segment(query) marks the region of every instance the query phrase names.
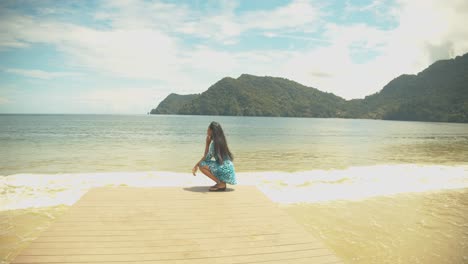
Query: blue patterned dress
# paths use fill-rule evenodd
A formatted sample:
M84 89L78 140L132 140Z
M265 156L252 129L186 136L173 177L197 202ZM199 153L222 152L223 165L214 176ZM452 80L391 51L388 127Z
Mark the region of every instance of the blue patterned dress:
M208 166L212 174L221 181L233 185L237 184L236 176L235 174L234 165L232 161L228 159L224 159L222 164L219 164L217 160L211 160L214 156L214 142L212 141L209 146L209 150L204 160L200 162L200 166L205 167L203 166Z

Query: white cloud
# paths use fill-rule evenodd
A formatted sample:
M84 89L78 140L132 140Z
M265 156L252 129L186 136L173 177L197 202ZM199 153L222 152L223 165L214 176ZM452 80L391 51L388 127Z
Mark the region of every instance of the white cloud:
M124 29L146 29L150 28L162 31L173 32L176 27L185 22L192 20L193 11L183 4L175 4L158 1L124 0L106 0L108 1L103 1L102 10L97 11L94 17L98 20L105 20L109 21L113 28Z
M6 48L11 47L27 47L34 43L56 44L60 44L68 34L76 29L78 27L68 24L63 24L59 22L50 20L43 20L33 17L19 14L3 10L0 9L0 47Z
M98 72L129 78L162 80L169 84L175 79L183 79L184 72L205 70L208 74L215 72L230 75L234 69L242 68L244 60L240 59L250 52L229 52L212 49L205 46L191 47L172 34L176 31L208 38L214 38L225 44L233 44L237 42L237 36L250 29L298 29L306 30L317 17L318 11L307 1L294 1L288 5L274 9L270 12L261 11L249 12L237 17L233 11L236 6L232 1L221 2L221 9L206 15L199 11L189 10L188 6L154 2L130 0L126 1L104 1L103 10L96 11L95 18L109 21L113 28L103 30L45 19L41 19L7 12L0 21L2 32L8 32L0 36L0 46L9 47L27 46L33 43L43 43L55 45L57 49L68 55L67 63L79 67L89 68ZM24 71L14 70L15 73L41 78L50 78L58 76L39 71Z
M384 30L378 29L361 23L348 26L339 25L333 24L328 24L326 27L326 31L325 35L329 41L335 45L340 45L350 47L357 47L365 49L376 49L388 43L389 39L388 32Z
M221 78L227 76L236 77L242 73L285 77L348 98L362 97L380 90L388 81L402 73L416 73L437 59L448 58L468 52L468 28L463 25L468 19L468 4L462 0L438 1L401 0L387 13L400 23L394 29L383 29L367 24L344 25L330 22L325 25L321 8L311 1L293 1L289 4L269 11L253 11L237 14L233 11L236 6L231 1L221 2L221 9L206 11L192 10L186 5L131 0L104 2L103 7L96 12L95 19L109 22L110 28L100 29L10 13L2 13L0 20L0 49L26 47L35 43L44 43L53 45L66 56L65 64L92 70L98 74L106 74L116 78L122 77L158 81L161 85L152 89L144 88L102 88L79 96L82 104L118 112L145 112L170 92L187 93L201 92ZM229 47L221 48L184 42L187 37L195 36L230 45L238 42L249 31L272 38L285 38L305 40L317 44L301 50L261 50L231 51ZM61 77L71 73L10 69L11 73L46 79ZM366 55L369 51L377 55L356 62L356 52ZM371 11L376 7L381 8L382 2L374 0L373 5L362 7L362 11ZM325 31L323 36L311 34L316 28L320 24Z
M413 0L409 1L399 1L399 11L398 15L399 25L396 29L386 31L388 36L383 42L380 54L372 61L367 64L369 69L381 68L382 73L378 72L382 77L386 75L388 80L404 73L416 73L424 69L437 60L452 58L457 55L461 55L468 52L468 29L463 25L468 19L468 12L463 12L462 10L468 11L468 2L455 0L441 2L436 0L426 1Z
M320 16L320 9L312 1L302 0L295 0L288 4L269 11L251 11L238 15L234 14L238 3L234 1L217 1L218 8L214 10L195 10L187 5L156 2L149 2L134 0L122 1L106 1L103 7L110 11L100 11L95 14L96 19L109 21L114 28L126 29L145 28L156 29L169 35L179 33L217 41L229 45L238 42L238 37L250 30L269 30L310 32L316 28L316 22Z
M389 12L398 19L398 27L391 29L382 29L365 24L345 25L328 24L325 33L330 44L326 46L294 54L282 69L286 76L310 86L331 92L349 99L363 97L378 91L393 78L405 73L417 73L439 59L447 59L468 52L468 27L464 26L468 18L468 2L458 0L444 1L430 0L432 1L404 0L398 2L397 10L392 8ZM353 52L361 52L365 55L369 52L375 52L375 57L359 62L353 61Z
M140 20L145 22L133 24L125 21L131 20L131 15L127 9L122 15L114 15L113 19L122 18L123 20L114 23L119 26L106 30L101 30L70 24L56 22L48 20L43 21L26 16L13 16L11 20L16 20L22 31L8 36L12 40L22 41L28 45L32 43L46 43L55 45L57 49L68 55L66 63L78 68L83 67L90 69L98 73L105 73L118 77L157 80L164 82L160 89L165 89L167 94L171 91L199 92L224 76L235 76L245 72L263 74L262 67L270 67L265 62L272 53L251 51L245 52L233 52L216 50L206 46L197 46L189 48L178 39L159 29L151 26L151 22L146 21L144 17ZM27 71L14 69L9 72L41 78L51 78L61 76L57 73L49 73L39 70ZM224 35L237 35L238 33L229 31L229 27L225 26ZM222 20L220 16L213 16L213 25ZM273 57L283 57L281 51L279 56L273 54ZM40 32L49 32L44 35ZM229 37L224 40L229 42ZM98 15L103 18L103 14Z
M345 11L346 13L357 12L362 12L371 11L371 12L375 11L379 8L381 8L384 4L384 0L374 0L370 3L362 6L350 4L349 0L345 2Z
M327 45L309 50L304 52L295 52L286 63L282 66L280 74L304 84L325 91L332 92L347 99L363 97L370 94L383 87L391 78L396 77L395 72L389 72L387 68L381 66L384 64L376 65L372 60L361 62L356 62L353 58L353 53L360 52L365 53L372 51L379 53L385 52L386 46L389 41L387 32L361 24L349 26L341 26L334 24L327 25L325 34L329 42Z
M79 74L80 73L68 72L50 72L39 70L35 70L15 69L6 69L5 72L10 73L16 74L32 78L46 79L47 80L55 78L63 77L78 76Z
M466 52L468 48L468 29L465 25L468 20L468 2L461 0L440 1L434 0L427 1L415 0L400 0L401 7L401 11L399 15L400 26L394 33L394 41L392 45L396 46L395 49L401 48L399 45L413 49L413 52L422 51L421 55L423 63L435 60L449 57ZM437 54L437 47L446 46L444 54Z
M245 30L252 29L279 30L289 29L295 31L304 31L308 32L317 27L313 24L321 17L321 12L319 8L310 1L302 0L296 0L287 5L279 7L271 11L252 11L240 17L240 20Z
M84 65L97 71L110 73L121 77L164 80L169 76L173 76L177 74L178 65L178 49L176 41L172 38L162 33L155 30L145 29L140 29L130 30L130 29L107 31L100 31L84 28L78 30L70 33L67 37L70 43L59 48L72 56L73 62L79 65Z
M263 31L262 35L267 35L272 36L280 32L311 32L316 29L321 15L320 9L312 1L300 0L295 0L287 5L278 7L272 10L266 11L250 11L236 16L233 11L233 5L226 8L219 14L214 16L202 17L199 22L192 21L183 25L179 30L184 33L196 35L200 37L212 38L227 44L236 43L239 36L248 31L253 30ZM273 29L277 33L272 33Z
M28 46L29 44L18 38L17 35L19 34L18 31L21 31L25 22L25 18L21 16L17 15L13 15L0 9L0 51L10 48L23 48ZM31 27L31 23L27 26Z

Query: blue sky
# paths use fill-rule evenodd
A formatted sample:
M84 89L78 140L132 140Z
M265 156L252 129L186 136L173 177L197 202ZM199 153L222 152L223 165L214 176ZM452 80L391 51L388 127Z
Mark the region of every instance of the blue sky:
M155 106L170 93L201 93L218 80L227 76L236 78L243 73L265 76L284 77L321 90L334 93L347 99L360 98L378 91L392 79L403 73L417 73L438 59L448 59L468 52L468 28L464 26L468 18L468 2L460 0L407 0L319 1L313 0L185 1L149 1L127 0L91 1L0 1L0 113L111 113L122 114L145 113Z

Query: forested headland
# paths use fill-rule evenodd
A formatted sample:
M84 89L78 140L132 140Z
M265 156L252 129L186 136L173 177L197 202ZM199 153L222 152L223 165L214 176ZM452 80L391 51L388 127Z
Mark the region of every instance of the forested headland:
M375 119L425 121L452 122L468 122L468 53L453 59L438 61L416 75L402 75L392 80L378 92L363 99L346 100L331 93L323 92L315 88L309 87L287 79L275 77L262 77L244 74L236 79L228 77L221 79L201 94L183 95L171 94L160 103L156 108L151 110L151 114L210 115L253 116L304 117L366 118Z

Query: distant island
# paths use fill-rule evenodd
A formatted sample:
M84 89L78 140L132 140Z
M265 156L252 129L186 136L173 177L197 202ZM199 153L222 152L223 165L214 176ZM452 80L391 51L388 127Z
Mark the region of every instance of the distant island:
M438 61L416 75L402 75L389 82L381 91L361 99L346 100L331 93L323 92L315 88L309 87L287 79L275 77L261 77L245 74L236 79L228 77L221 79L203 93L186 95L171 94L164 99L156 108L151 110L150 114L207 115L254 116L297 117L352 118L419 121L452 122L468 122L468 53L454 59Z

